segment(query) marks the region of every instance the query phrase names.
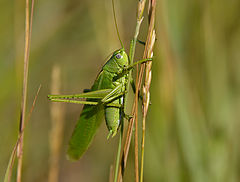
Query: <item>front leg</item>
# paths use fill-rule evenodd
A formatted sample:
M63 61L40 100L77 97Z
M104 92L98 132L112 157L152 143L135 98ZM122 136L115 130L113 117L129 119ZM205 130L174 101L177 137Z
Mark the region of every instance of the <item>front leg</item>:
M152 61L152 58L149 58L145 59L139 60L135 62L131 65L130 65L126 68L124 69L129 70L130 70L135 66L138 64L140 64L150 61Z
M133 67L137 65L137 64L141 64L149 61L152 61L152 58L146 58L148 59L144 59L134 62L133 64L126 67L125 65L122 70L120 70L117 74L117 76L115 76L114 80L116 80L120 78L129 73L130 70L134 68Z

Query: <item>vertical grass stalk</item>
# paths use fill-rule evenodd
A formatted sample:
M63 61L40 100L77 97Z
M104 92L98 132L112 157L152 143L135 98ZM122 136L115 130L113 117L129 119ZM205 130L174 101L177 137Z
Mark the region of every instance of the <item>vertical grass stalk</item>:
M136 115L135 114L136 109L135 106L137 105L135 101L134 103L131 114L132 114L133 118L130 119L127 131L127 134L122 153L122 156L120 165L118 172L118 182L123 179L124 170L126 167L127 160L128 156L129 149L132 135L133 126ZM132 41L131 41L129 57L130 61L130 65L133 63L135 51L136 44L138 36L140 29L141 24L143 20L143 14L145 6L146 0L140 0L138 3L138 7L137 11L138 11L137 15L137 19L134 37ZM139 160L135 161L135 177L137 181L138 179L138 161ZM129 88L130 86L130 82L129 80L127 87ZM129 72L129 77L131 77L132 71ZM136 95L138 95L138 91L136 88ZM126 99L127 97L128 93L127 95L126 93ZM126 101L127 103L127 98ZM137 158L136 156L135 159Z
M152 72L151 68L152 66L152 62L149 62L145 63L145 77L144 84L142 89L143 93L143 114L142 133L142 141L141 160L141 167L140 178L140 182L143 182L143 175L144 159L145 139L145 132L146 118L148 110L150 99L150 93L149 91L151 82ZM156 36L154 27L155 23L155 14L156 4L156 0L151 0L149 4L149 12L148 10L149 16L149 20L150 20L148 32L147 41L145 47L145 49L143 59L148 58L152 58L153 56L153 49L155 41Z
M122 125L119 138L119 144L117 153L116 162L115 169L114 178L114 182L117 182L117 180L118 174L117 176L118 173L120 160L121 154L122 143L123 133L124 125Z
M30 5L29 0L26 0L25 19L25 41L24 60L24 68L23 73L24 71L23 84L23 92L21 105L21 109L20 114L21 114L20 121L19 136L21 133L20 141L18 147L18 156L17 177L17 182L21 182L22 170L22 166L23 148L23 142L24 134L23 129L25 126L25 118L26 110L27 96L28 76L29 57L30 47L30 43L32 27L33 12L34 6L34 0L32 0L31 13L31 18L30 15L29 11Z

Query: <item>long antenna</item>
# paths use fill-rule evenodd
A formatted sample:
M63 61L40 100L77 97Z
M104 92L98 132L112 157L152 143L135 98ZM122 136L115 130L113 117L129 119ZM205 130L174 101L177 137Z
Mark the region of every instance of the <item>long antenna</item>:
M118 37L121 44L122 48L124 48L123 44L121 40L118 28L117 24L116 17L115 9L114 0L112 0L112 2L113 12L115 25Z

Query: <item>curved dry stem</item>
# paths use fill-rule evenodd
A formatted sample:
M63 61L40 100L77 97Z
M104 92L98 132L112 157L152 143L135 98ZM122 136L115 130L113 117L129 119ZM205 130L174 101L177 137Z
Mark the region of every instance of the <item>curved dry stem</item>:
M18 146L19 146L19 143L21 140L25 127L21 129L23 130L19 133L19 134L16 144L15 144L10 157L7 168L5 173L4 182L9 182L11 181L12 171L16 155ZM36 103L37 98L39 94L41 87L41 85L40 85L36 94L30 111L26 120L25 125L26 127L26 125L30 119L30 117L32 113Z

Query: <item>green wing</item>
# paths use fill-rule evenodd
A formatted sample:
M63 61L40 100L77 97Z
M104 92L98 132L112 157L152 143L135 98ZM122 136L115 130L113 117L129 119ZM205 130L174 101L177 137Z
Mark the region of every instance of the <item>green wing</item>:
M71 160L78 160L88 148L91 143L93 138L103 119L104 113L104 106L101 104L99 104L95 106L89 105L84 105L82 112L74 130L71 138L69 143L68 154L68 158ZM101 89L105 89L113 87L112 86L110 81L111 79L111 75L103 71L101 71L93 86L91 90L93 91ZM94 99L87 99L90 101L94 101Z
M79 119L73 133L69 143L68 154L68 158L72 160L78 160L88 148L97 130L97 129L101 123L103 116L104 111L103 109L103 105L99 105L95 106L85 105L83 109Z

